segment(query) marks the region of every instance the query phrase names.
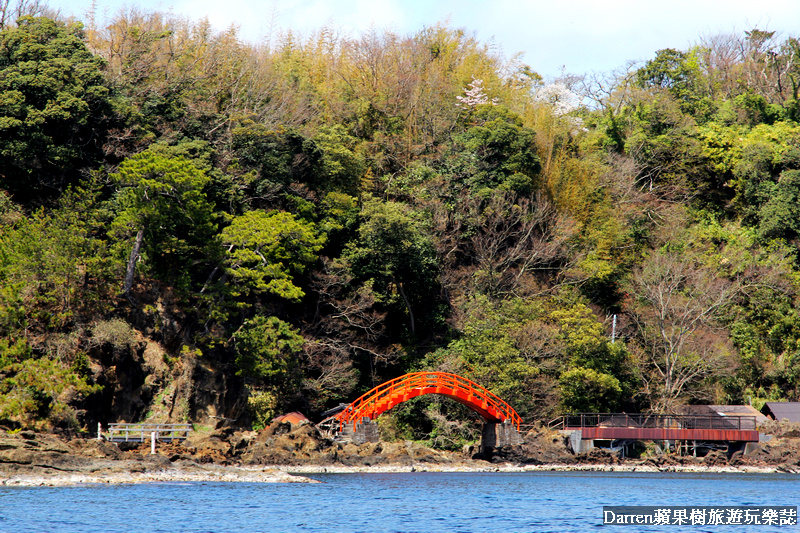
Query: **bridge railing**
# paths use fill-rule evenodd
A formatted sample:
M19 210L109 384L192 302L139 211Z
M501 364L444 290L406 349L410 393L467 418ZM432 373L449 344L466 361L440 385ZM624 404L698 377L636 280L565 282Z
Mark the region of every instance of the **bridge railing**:
M467 391L477 402L484 403L495 412L499 413L502 420L508 420L518 427L521 422L519 415L506 402L483 387L465 378L454 374L439 372L419 372L404 375L384 383L372 389L354 401L336 417L343 424L359 420L365 416L371 416L372 410L377 403L394 395L415 389L432 388L440 387L446 389Z
M672 429L696 429L737 430L741 431L756 430L756 416L677 415L655 414L635 414L615 413L611 414L595 413L577 413L565 415L554 420L550 424L550 428L573 429L596 427L620 427Z
M117 442L142 442L150 439L154 433L157 440L185 440L193 430L192 424L186 423L171 424L149 423L112 423L108 425L109 430L106 436L106 440Z

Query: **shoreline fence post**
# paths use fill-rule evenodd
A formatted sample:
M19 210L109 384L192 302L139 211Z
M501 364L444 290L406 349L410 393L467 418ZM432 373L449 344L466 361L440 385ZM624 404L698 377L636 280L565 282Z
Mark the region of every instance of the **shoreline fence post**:
M157 432L151 432L151 455L155 454Z
M101 428L101 424L99 421L97 425L98 427L97 432L97 436L96 440L100 441L101 439L102 441Z

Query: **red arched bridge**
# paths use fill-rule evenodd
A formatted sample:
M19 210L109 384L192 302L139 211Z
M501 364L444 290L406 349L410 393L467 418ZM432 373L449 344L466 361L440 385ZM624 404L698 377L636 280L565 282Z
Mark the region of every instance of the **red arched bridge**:
M407 374L377 386L354 401L335 417L340 423L340 431L347 424L352 423L354 428L365 417L373 420L381 414L399 404L416 397L428 394L438 394L452 399L466 406L479 414L488 422L510 422L519 430L521 419L514 409L500 398L483 387L467 379L452 373L436 372L417 372Z

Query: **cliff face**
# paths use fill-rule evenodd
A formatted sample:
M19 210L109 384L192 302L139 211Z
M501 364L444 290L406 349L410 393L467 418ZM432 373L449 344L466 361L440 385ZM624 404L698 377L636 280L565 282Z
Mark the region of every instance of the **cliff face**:
M100 391L89 397L86 402L86 420L92 428L94 422L135 421L144 417L160 385L168 375L163 362L158 361L163 351L157 343L144 339L139 333L137 341L131 345L115 346L110 342L104 342L89 352L93 381L102 387Z
M107 346L102 347L92 353L91 361L92 379L103 388L98 392L75 404L83 414L84 424L91 430L99 422L105 424L112 422L138 422L146 419L162 422L191 422L214 426L221 419L238 420L245 404L245 391L242 381L222 362L202 358L191 352L172 359L158 342L143 340L125 349L117 349Z
M73 403L80 415L79 421L91 431L100 423L104 425L111 422L138 422L146 419L161 422L190 422L213 426L221 419L238 419L246 402L246 394L242 380L235 375L235 369L218 354L213 352L206 354L184 348L182 344L188 320L174 305L166 305L164 297L142 302L124 311L124 319L97 321L87 328L81 342L89 359L90 381L102 387L99 391Z

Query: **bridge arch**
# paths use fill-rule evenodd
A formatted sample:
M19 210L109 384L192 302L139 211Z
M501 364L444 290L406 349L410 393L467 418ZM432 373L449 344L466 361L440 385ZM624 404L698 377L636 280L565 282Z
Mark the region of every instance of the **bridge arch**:
M514 409L500 398L483 387L467 379L452 373L438 372L417 372L404 375L377 386L354 401L335 417L340 423L340 430L348 423L355 425L366 416L373 420L382 413L410 399L427 394L436 394L448 397L466 406L480 415L488 422L511 422L519 430L521 419Z

